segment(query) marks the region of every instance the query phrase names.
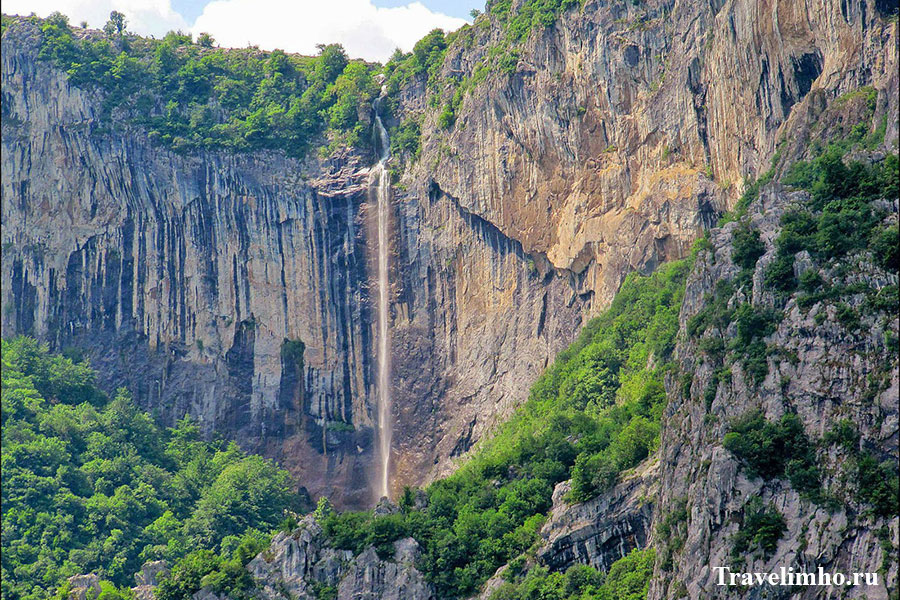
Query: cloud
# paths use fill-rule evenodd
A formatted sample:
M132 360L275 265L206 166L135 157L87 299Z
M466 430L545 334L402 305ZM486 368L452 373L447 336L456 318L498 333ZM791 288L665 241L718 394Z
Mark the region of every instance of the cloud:
M223 46L241 47L253 44L265 49L281 48L286 51L307 54L317 54L316 44L337 42L343 45L351 57L360 57L370 60L386 61L397 46L406 52L431 29L438 28L453 30L465 24L465 20L433 12L419 2L392 8L378 8L369 0L298 0L291 2L280 0L214 0L207 4L191 29L192 33L209 32Z
M451 31L465 24L465 20L430 10L417 0L401 7L378 8L369 0L211 0L192 26L172 7L171 0L3 0L3 11L8 14L28 14L34 12L43 18L56 10L67 15L74 25L86 20L91 27L101 28L112 10L123 12L128 19L128 30L140 34L160 37L170 30L190 31L196 35L202 32L210 33L222 47L243 47L252 44L268 50L279 48L289 52L317 54L316 44L337 42L343 44L349 56L385 62L397 46L406 52L431 29L440 28Z
M52 12L58 11L68 16L74 25L86 20L91 27L100 28L108 19L111 10L117 10L125 14L128 22L128 30L139 34L161 36L173 29L188 30L189 25L180 14L174 11L169 0L3 0L3 13L27 15L33 12L44 18Z

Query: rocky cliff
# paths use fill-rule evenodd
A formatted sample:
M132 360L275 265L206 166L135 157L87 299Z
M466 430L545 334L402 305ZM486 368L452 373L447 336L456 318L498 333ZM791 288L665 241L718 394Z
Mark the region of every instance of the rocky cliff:
M846 591L849 597L887 598L897 587L898 518L875 507L860 482L898 456L897 320L883 305L898 277L862 251L826 265L805 251L793 254L789 275L811 288L774 290L767 277L778 260L783 214L810 203L811 195L777 183L791 165L857 130L874 139L849 157L877 165L898 147L897 21L890 2L850 0L805 4L763 1L606 3L588 1L522 41L513 70L483 68L506 33L490 10L452 40L437 78L414 77L400 90L391 124L422 120L421 154L393 160L391 332L394 420L393 487L425 482L446 472L523 401L535 377L589 317L609 303L626 274L682 255L708 229L687 284L676 354L681 376L669 379L659 451L612 488L583 504L567 503L568 482L560 483L530 562L559 572L581 562L603 570L634 547L658 549L649 598L818 597L830 591L718 588L711 567L879 572L882 585ZM97 99L36 57L34 31L22 27L3 36L3 336L26 332L91 359L109 385L126 381L141 402L169 423L185 414L285 463L313 495L327 494L343 507L370 506L374 423L373 231L369 171L374 158L367 149L345 149L327 158L290 159L276 153L174 153L150 144L141 130L124 125L111 132ZM391 557L370 547L359 554L334 548L311 516L292 534L281 534L247 566L262 597L433 598L434 590L416 567L418 548L410 537L395 542ZM777 473L759 477L725 439L752 416L762 432L789 417L807 453ZM728 223L715 224L752 181L770 169L771 182ZM734 254L746 228L759 233L760 253L748 266ZM897 198L878 198L879 226L897 223ZM751 522L761 516L781 525L777 537L753 538ZM435 109L461 91L451 125ZM744 336L760 350L752 359L740 356ZM482 591L485 598L503 581L503 567ZM739 310L751 321L723 319ZM699 331L698 314L713 323Z
M591 315L608 305L627 272L652 270L660 262L684 256L692 241L737 199L745 183L766 170L780 140L790 140L792 153L809 141L809 125L831 100L868 84L878 89L875 110L867 116L873 129L886 119L886 145L896 144L898 100L896 20L885 19L892 7L879 2L825 2L810 6L779 2L588 2L579 9L564 12L552 27L535 28L519 49L513 74L483 68L507 35L499 19L488 10L450 45L441 73L442 88L431 92L418 80L401 95L401 117L422 119L422 148L419 160L404 167L401 183L410 191L402 198L424 213L437 201L474 223L485 225L486 235L531 261L539 277L560 279L576 313ZM454 412L438 413L444 424L437 446L439 460L478 439L524 397L516 380L524 371L504 372L505 359L494 365L497 354L528 361L533 352L499 332L486 337L478 328L460 331L460 340L472 340L475 357L449 366L454 380L442 392L442 402L458 405ZM497 295L487 300L470 287L451 304L462 326L469 317L485 323L505 323L509 308ZM445 99L464 89L452 128L446 129L426 100L433 94ZM556 322L563 304L541 302L539 324ZM496 278L475 263L461 265L457 275ZM427 305L412 281L401 280L414 305ZM483 345L483 339L505 340L502 346ZM539 339L549 333L540 325L533 330ZM467 371L460 369L472 365L491 366ZM444 462L433 473L447 472ZM411 325L423 322L413 314Z
M810 195L775 182L763 187L742 217L709 230L708 240L696 254L679 320L678 369L666 383L667 401L659 450L605 491L582 504L569 501L570 481L558 483L540 536L518 571L542 567L560 573L579 563L604 571L634 548L655 547L656 557L648 598L829 598L835 586L720 586L716 567L729 568L733 573L791 571L877 574L878 584L847 586L843 597L891 599L897 596L900 520L896 513L898 430L898 319L895 311L898 275L869 252L853 252L827 262L805 250L796 253L790 275L801 282L797 289L773 289L771 273L783 244L786 214L810 205ZM371 546L360 554L344 553L345 568L329 579L312 567L285 569L284 534L250 565L259 586L278 587L271 582L330 581L341 598L394 597L395 588L385 586L382 572L407 585L405 598L426 600L434 594L415 567L414 540L395 541L394 560L382 561ZM856 96L826 110L816 127L827 136L865 112L865 98ZM753 454L745 455L731 437L752 414L763 436ZM518 597L505 588L510 562L484 584L478 598ZM875 200L880 226L897 227L898 200ZM320 553L299 562L305 565L331 564L330 539L315 532ZM740 238L747 231L759 232L759 245L751 265L741 256ZM746 336L761 344L761 365L747 358ZM311 516L292 538L301 540L319 529ZM780 440L777 426L793 416L790 440ZM878 150L856 156L875 165L886 159ZM753 522L761 506L771 520L768 530ZM262 577L253 565L268 565ZM752 466L770 470L754 474Z
M29 334L51 342L51 347L84 356L98 369L107 388L126 384L139 402L170 424L187 413L199 419L208 433L217 432L284 462L313 496L328 495L340 506L359 507L372 503L369 480L372 476L375 362L368 176L372 157L365 151L345 150L327 159L293 160L277 154L211 152L182 155L151 145L142 131L118 121L113 133L95 91L77 88L47 62L37 59L38 31L24 23L3 36L3 335ZM518 243L448 199L425 193L422 198L397 198L393 223L396 255L393 339L397 469L394 486L422 481L433 464L469 448L476 417L488 423L497 412L494 402L510 408L548 361L579 329L582 305L564 276L538 276ZM465 415L458 430L445 426L448 415Z
M411 598L430 600L434 598L433 590L414 566L418 553L418 545L411 537L394 542L393 555L383 560L371 546L356 557L351 551L341 551L332 549L315 518L309 515L292 534L278 534L268 550L249 563L247 568L256 581L256 593L262 598L274 600L317 598L326 590L331 590L340 600L367 599L403 600Z
M96 366L107 385L128 385L140 402L169 423L189 413L199 419L208 433L216 430L289 463L309 488L358 502L368 501L366 475L372 437L367 398L371 385L365 245L357 234L359 207L365 202L366 176L356 155L325 163L304 163L279 156L214 154L183 156L152 147L141 132L125 128L113 134L99 116L100 104L91 91L70 86L65 75L36 60L34 30L14 30L3 37L3 335L30 334L49 341L56 349L76 348ZM305 352L285 352L298 339L306 345ZM351 434L333 425L356 424Z
M746 301L757 307L783 307L783 317L766 339L767 374L757 382L745 363L735 362L724 372L722 357L702 348L703 342L686 335L678 350L686 378L667 387L670 399L660 451L661 488L654 523L674 522L670 515L680 514L670 537L656 536L655 542L668 559L658 562L649 598L738 598L734 588L718 587L714 566L725 566L737 571L774 571L783 566L801 572L825 571L879 573L881 585L848 589L848 597L895 598L898 587L896 549L900 543L896 506L880 514L865 502L867 485L896 486L898 443L898 379L896 347L890 346L897 333L896 298L882 311L870 309L865 293L896 292L897 273L880 270L865 256L823 271L833 286L860 284L844 301L861 315L858 327L841 316L842 305L826 301L813 302L800 291L786 300L764 285L764 270L776 259L775 241L782 229L777 224L786 210L809 200L805 192L789 192L774 184L751 206L749 220L759 230L767 248L753 272L751 288L729 299L732 307ZM810 439L818 453L825 499L804 492L793 478L769 479L752 475L722 443L738 419L756 409L772 422L794 413L802 426L801 435ZM730 259L737 222L712 231L710 251L702 253L687 285L682 323L685 328L691 317L710 305L717 284L734 281L740 270ZM784 531L771 551L734 555L737 534L747 526L752 499L760 499L783 518ZM868 484L859 457L867 453L890 468ZM796 274L816 270L815 262L801 252L794 267ZM822 590L800 588L790 598L819 598ZM888 223L897 223L897 199L885 204ZM715 334L731 340L736 336L736 323ZM839 442L835 433L842 427L850 432ZM770 586L755 593L775 593L778 587ZM759 597L747 592L742 597Z
M459 35L446 51L437 92L416 76L402 88L395 123L411 117L423 118L421 157L393 165L400 177L393 196L392 331L394 418L394 489L439 475L522 402L534 377L575 334L585 318L608 304L625 275L685 254L691 242L738 196L744 177L754 177L767 165L778 140L803 129L813 113L843 93L870 84L878 90L872 123L897 111L896 21L884 19L892 7L882 1L827 2L809 5L741 0L706 3L659 1L628 3L589 2L561 14L552 26L535 28L520 46L512 75L495 68L479 79L473 76L492 45L506 34L490 11ZM325 159L294 160L272 153L174 153L151 144L141 130L101 116L101 99L36 57L36 30L23 27L4 33L2 67L3 335L32 334L91 359L109 385L125 381L141 403L169 422L191 413L209 430L223 433L286 463L313 495L328 494L341 506L367 505L373 448L374 382L371 229L367 180L374 158L365 150L346 150ZM450 129L442 127L427 99L456 90L460 81L470 81ZM886 143L897 140L897 125L888 118Z

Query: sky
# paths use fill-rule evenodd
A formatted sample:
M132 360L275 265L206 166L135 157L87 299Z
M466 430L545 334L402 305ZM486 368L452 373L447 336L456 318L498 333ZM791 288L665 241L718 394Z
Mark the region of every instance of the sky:
M160 37L170 30L181 30L196 34L209 32L220 46L245 47L252 44L268 50L279 48L289 52L315 54L319 43L342 43L350 56L385 62L397 47L409 52L415 42L436 26L451 32L471 19L469 13L474 8L483 9L484 0L3 0L4 14L29 14L33 12L42 17L56 11L67 15L74 25L86 20L90 27L99 28L105 23L112 9L126 14L129 32Z

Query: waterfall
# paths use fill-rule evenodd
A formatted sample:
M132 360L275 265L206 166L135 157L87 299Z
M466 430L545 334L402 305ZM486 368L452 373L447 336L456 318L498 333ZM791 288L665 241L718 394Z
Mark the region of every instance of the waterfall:
M390 456L392 432L390 379L389 314L390 307L389 284L389 230L390 174L387 170L387 162L390 155L390 148L388 135L380 117L379 112L381 97L374 101L374 131L376 146L380 151L379 162L373 170L370 185L376 185L378 261L377 266L378 290L377 367L378 371L377 386L377 444L380 467L378 497L389 497Z

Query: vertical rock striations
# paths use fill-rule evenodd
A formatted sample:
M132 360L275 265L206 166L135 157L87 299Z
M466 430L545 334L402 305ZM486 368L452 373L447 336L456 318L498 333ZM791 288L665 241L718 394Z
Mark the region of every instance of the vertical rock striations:
M591 0L562 14L551 27L535 27L523 43L512 75L494 69L464 95L452 129L442 129L427 102L433 92L418 75L402 90L395 121L422 115L422 156L399 166L391 207L391 328L393 411L393 490L440 475L521 402L538 373L574 337L584 319L608 304L625 275L684 255L692 242L737 197L744 179L765 170L779 140L804 132L815 113L840 94L870 84L877 90L873 124L897 111L896 22L884 18L885 2L837 0L806 4L752 0L618 3ZM2 64L3 336L25 333L85 352L110 386L125 382L140 402L169 423L188 413L246 446L282 460L314 495L327 494L343 507L369 503L376 413L374 212L365 199L372 152L358 148L324 159L292 160L276 154L203 152L182 156L150 145L144 132L102 115L100 100L36 57L37 31L24 24L4 32ZM492 15L484 15L451 43L438 78L444 86L473 75L476 64L505 33ZM897 123L888 118L886 141L897 142Z
M30 334L49 341L56 349L79 348L90 358L108 386L127 385L141 403L169 422L192 413L208 432L219 431L238 440L246 447L284 460L310 490L358 504L368 500L368 463L371 459L372 423L368 402L373 356L366 291L366 254L358 223L360 207L365 201L366 177L358 155L348 154L323 162L290 160L277 155L208 153L183 156L152 147L140 131L125 128L112 132L99 115L99 104L91 92L70 86L64 75L35 59L36 51L27 29L16 29L3 37L3 335Z

